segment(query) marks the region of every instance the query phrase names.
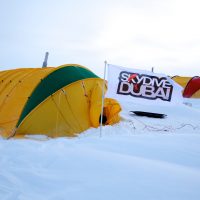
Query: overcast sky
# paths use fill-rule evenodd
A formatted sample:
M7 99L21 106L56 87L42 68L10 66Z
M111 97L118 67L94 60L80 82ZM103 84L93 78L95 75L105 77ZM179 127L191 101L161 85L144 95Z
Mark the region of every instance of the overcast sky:
M63 64L74 63L83 65L89 68L102 77L105 59L109 63L126 67L151 70L151 66L155 68L155 72L162 73L169 75L183 75L187 76L200 75L200 0L98 0L0 0L0 64L1 70L23 67L41 67L46 50L50 52L48 63L49 66L58 66Z

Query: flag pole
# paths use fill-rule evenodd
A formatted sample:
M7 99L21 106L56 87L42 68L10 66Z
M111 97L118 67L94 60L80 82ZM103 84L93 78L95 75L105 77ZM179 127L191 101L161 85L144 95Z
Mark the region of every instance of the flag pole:
M102 135L102 129L103 115L104 102L105 94L105 88L104 90L105 86L105 81L106 75L107 61L105 61L104 64L104 77L103 81L102 94L102 104L101 108L100 123L100 138Z

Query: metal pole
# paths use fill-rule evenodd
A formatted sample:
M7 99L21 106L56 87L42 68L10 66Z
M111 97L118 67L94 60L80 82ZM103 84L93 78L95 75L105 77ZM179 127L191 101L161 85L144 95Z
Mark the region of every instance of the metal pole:
M43 68L47 67L47 63L49 54L49 52L46 52L45 55L45 57L42 67Z
M104 70L104 77L103 81L102 94L102 102L101 113L100 118L101 116L100 121L100 138L102 135L102 129L103 115L104 102L105 94L104 95L105 91L104 93L105 89L104 90L105 86L105 81L106 71L107 65L107 61L103 62L105 63Z

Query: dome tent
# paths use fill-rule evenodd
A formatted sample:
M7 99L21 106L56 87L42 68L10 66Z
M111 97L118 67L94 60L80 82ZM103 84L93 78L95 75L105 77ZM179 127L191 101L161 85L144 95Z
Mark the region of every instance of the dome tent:
M67 136L71 137L91 127L98 127L101 110L102 92L103 84L106 92L106 86L100 78L88 69L80 65L70 64L55 68L51 67L43 68L28 68L9 70L0 72L0 134L7 138L13 136L22 136L28 134L44 134L51 137L63 136ZM117 101L112 99L105 99L104 108L110 111L105 114L107 119L106 124L112 124L119 121L119 113L121 109Z
M188 98L200 98L200 78L199 76L189 77L185 77L176 76L172 77L172 79L184 88L183 93L183 97Z

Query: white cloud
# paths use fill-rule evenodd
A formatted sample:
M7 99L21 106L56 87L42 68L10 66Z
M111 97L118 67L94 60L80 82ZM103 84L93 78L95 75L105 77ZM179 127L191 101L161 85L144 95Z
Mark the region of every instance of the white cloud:
M1 30L0 31L0 40L1 46L0 53L1 57L0 61L0 65L9 68L13 66L38 66L42 61L44 53L47 49L50 53L49 60L51 65L57 65L69 62L74 62L91 66L101 66L105 59L116 64L125 65L129 67L134 67L149 68L154 65L160 72L167 73L198 75L200 72L197 66L200 65L199 57L200 47L200 29L198 25L198 21L200 17L199 9L200 3L194 0L187 1L173 0L123 0L125 1L111 0L94 1L90 0L84 1L77 0L73 1L34 1L28 2L23 0L19 2L8 0L2 4L1 8L0 17ZM95 67L96 73L102 73L102 68ZM7 11L9 7L10 12Z

